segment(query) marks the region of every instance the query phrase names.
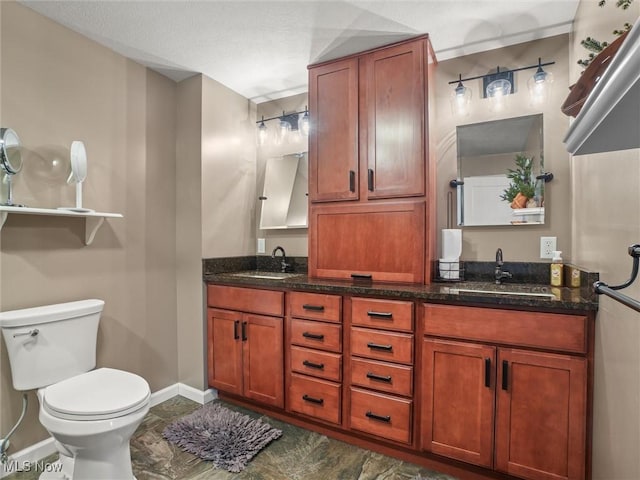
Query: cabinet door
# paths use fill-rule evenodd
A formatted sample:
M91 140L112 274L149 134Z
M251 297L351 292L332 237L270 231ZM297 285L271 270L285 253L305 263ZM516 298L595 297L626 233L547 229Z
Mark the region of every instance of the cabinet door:
M376 51L363 57L361 61L360 88L362 103L360 116L362 169L361 180L367 188L367 198L384 198L408 196L420 196L425 194L426 130L426 96L425 91L426 41L425 39Z
M309 106L312 125L309 137L309 197L312 202L347 200L358 200L358 58L351 58L314 67L309 70Z
M421 449L441 455L486 467L492 467L493 451L493 443L495 367L495 348L487 345L454 342L425 338L423 343L422 421Z
M225 392L242 395L242 343L240 338L242 318L242 314L237 312L208 308L208 375L209 385Z
M310 277L343 278L349 279L363 277L376 281L389 281L415 283L422 283L424 279L425 263L424 259L425 251L425 202L393 202L375 203L371 202L366 204L350 205L316 205L311 208L309 239L309 273Z
M284 384L283 379L284 371L283 348L283 320L279 318L245 314L243 321L243 348L244 396L263 403L279 407L284 407Z
M584 478L586 439L586 358L506 349L499 349L498 356L497 412L496 435L496 469L518 477L534 480L561 479L576 480Z

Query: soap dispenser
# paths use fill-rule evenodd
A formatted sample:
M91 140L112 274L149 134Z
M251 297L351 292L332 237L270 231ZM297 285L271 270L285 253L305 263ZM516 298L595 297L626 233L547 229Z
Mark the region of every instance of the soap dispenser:
M563 261L561 256L562 252L560 251L553 251L553 255L552 262L550 268L550 285L553 286L559 287L563 286Z

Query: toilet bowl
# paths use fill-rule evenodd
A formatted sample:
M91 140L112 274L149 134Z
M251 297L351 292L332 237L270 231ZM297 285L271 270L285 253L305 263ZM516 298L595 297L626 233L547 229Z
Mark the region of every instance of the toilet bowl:
M95 368L96 360L95 354L98 322L104 304L103 300L85 300L0 313L0 327L7 346L14 388L21 390L37 389L40 404L39 420L51 435L60 454L61 472L52 470L42 473L39 480L135 480L132 470L129 443L131 437L149 410L150 388L146 380L135 374L110 368Z
M40 402L39 420L56 441L56 445L61 455L69 457L61 459L63 466L62 474L74 479L109 480L130 480L134 478L130 459L129 440L149 410L150 391L147 382L136 374L108 368L101 368L71 378L39 390L38 395Z

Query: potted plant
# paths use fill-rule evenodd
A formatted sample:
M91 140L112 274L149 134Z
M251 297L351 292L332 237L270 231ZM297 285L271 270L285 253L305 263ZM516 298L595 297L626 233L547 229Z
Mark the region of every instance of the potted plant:
M535 197L536 189L536 179L533 173L533 157L527 157L522 154L517 154L515 158L516 169L508 169L507 177L511 180L509 187L506 188L500 198L511 203L511 208L526 208L532 206L538 207L537 202L530 202Z

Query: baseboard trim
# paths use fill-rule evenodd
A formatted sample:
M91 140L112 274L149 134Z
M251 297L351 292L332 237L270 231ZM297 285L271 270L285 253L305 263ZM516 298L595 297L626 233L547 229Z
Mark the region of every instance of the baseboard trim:
M30 466L35 469L35 464L44 458L56 452L53 439L48 438L23 449L9 456L7 463L0 466L0 480L19 469L23 469ZM202 391L188 385L180 383L176 383L151 394L150 406L153 407L178 395L201 404L207 403L217 398L217 391L214 389L209 389Z

